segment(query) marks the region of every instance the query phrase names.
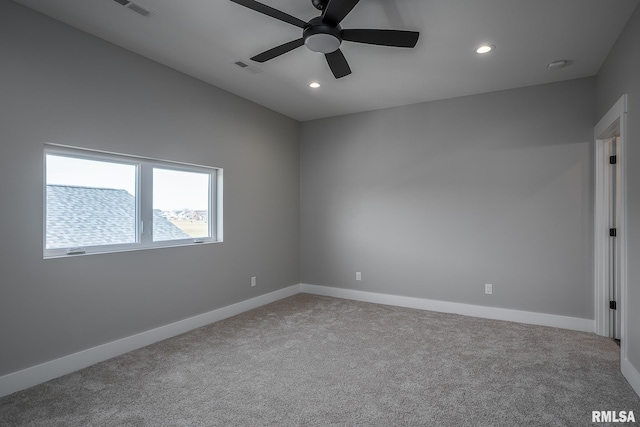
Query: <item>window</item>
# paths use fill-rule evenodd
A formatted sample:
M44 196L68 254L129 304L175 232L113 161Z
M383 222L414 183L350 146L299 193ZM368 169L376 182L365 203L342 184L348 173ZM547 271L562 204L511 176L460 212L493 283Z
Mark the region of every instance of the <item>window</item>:
M51 145L46 145L44 158L45 178L44 205L44 258L89 253L109 252L158 247L205 243L222 241L222 169Z
M164 233L157 232L162 228L163 230L168 224L172 224L180 229L182 233L194 238L210 237L209 223L209 198L211 177L209 173L184 171L161 168L153 168L153 210L155 214L153 220L155 232L153 236L153 241L173 240L181 238L168 232Z

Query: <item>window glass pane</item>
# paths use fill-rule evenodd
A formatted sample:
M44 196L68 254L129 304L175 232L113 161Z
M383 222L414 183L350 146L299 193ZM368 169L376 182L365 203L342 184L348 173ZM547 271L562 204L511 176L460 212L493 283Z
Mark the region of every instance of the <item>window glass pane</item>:
M209 215L210 173L187 172L167 169L153 168L153 240L158 241L191 238L210 237L209 228Z
M136 243L136 182L137 166L133 164L126 164L46 154L46 249Z

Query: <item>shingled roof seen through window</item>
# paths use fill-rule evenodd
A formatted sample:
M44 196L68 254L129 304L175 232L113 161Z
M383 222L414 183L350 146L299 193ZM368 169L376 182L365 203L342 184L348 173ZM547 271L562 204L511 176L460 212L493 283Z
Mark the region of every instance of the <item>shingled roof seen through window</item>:
M135 243L135 197L125 190L115 189L57 185L47 185L46 206L46 245L47 249L86 246ZM189 238L189 236L162 216L162 212L154 209L153 213L154 231L154 240L169 240Z

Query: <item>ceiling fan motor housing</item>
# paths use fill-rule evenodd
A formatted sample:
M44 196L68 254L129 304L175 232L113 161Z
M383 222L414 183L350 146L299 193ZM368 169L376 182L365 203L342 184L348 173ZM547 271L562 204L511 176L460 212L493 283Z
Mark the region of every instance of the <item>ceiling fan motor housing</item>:
M312 51L326 54L336 51L340 46L342 41L341 32L341 28L339 25L335 26L328 25L322 22L322 17L316 17L309 21L303 32L304 45Z

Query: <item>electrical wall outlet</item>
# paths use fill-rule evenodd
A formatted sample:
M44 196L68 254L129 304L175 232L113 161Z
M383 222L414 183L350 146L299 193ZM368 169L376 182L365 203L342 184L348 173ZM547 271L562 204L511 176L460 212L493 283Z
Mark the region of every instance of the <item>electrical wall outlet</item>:
M356 272L356 281L361 281L362 279L362 277L361 272Z
M493 295L493 285L491 284L485 284L485 294L491 295L492 293Z
M257 283L256 278L256 276L252 276L254 277L251 277L251 287L255 287Z

